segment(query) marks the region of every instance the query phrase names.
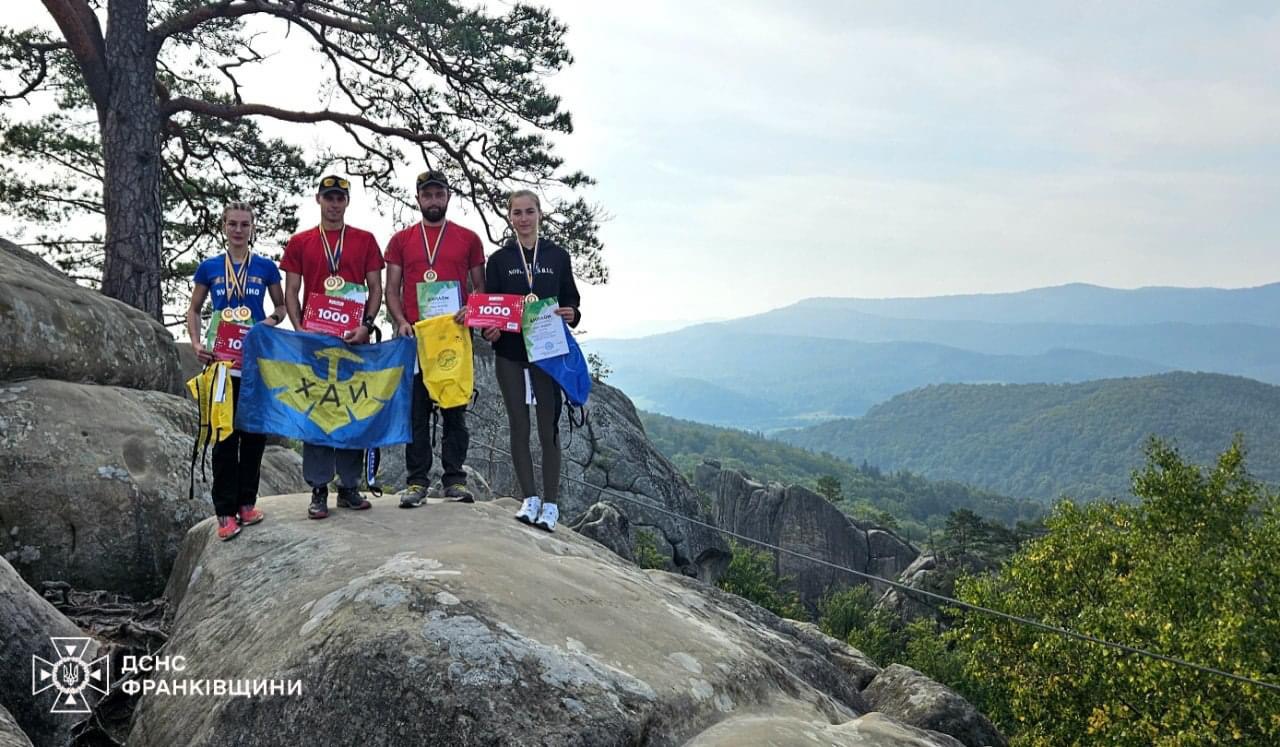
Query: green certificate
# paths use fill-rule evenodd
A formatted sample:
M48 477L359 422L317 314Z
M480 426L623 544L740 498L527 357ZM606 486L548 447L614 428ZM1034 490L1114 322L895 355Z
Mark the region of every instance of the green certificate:
M362 304L367 303L368 295L368 289L366 285L354 283L347 281L341 288L330 290L326 289L326 295L356 301Z
M558 301L554 296L525 304L522 319L522 332L528 360L533 362L565 354L569 352L565 321L554 313L559 308Z
M461 283L456 281L417 282L417 292L419 319L425 319L446 314L452 315L461 309Z

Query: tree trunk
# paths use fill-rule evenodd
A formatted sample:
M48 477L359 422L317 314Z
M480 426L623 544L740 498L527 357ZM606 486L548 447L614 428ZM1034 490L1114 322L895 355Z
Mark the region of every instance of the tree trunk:
M155 82L157 53L147 29L147 0L110 0L106 44L107 63L110 88L104 114L100 122L104 161L105 255L102 292L162 320L163 304L161 289L162 248L161 167L160 157L162 122Z

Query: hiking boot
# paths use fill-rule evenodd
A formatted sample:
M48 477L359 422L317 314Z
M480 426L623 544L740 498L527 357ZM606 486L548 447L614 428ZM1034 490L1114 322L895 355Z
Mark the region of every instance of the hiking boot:
M399 495L399 508L411 508L420 506L425 502L427 495L427 490L425 486L413 484L409 484Z
M474 503L474 496L470 490L463 484L456 484L445 487L444 492L444 497L454 502L467 503Z
M532 496L525 499L515 518L523 523L532 525L536 520L539 514L542 504L540 499L536 496Z
M239 509L236 519L241 526L249 526L260 522L265 518L265 514L253 505L242 505Z
M313 487L311 504L308 509L308 517L311 519L325 519L328 515L328 510L327 503L328 491L327 486Z
M534 525L549 532L553 532L558 520L558 506L554 503L543 503L538 518L535 522Z
M371 508L371 503L363 497L356 488L346 488L340 486L338 490L337 503L339 507L355 510L363 510Z
M220 516L216 518L218 523L217 534L218 538L223 541L229 540L235 537L240 533L241 529L234 516Z

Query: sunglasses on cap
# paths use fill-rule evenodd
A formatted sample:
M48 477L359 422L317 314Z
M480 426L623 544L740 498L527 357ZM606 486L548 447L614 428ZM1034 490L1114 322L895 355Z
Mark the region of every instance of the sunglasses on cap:
M321 188L330 188L336 186L345 190L350 188L350 182L346 179L338 177L326 177L321 182Z

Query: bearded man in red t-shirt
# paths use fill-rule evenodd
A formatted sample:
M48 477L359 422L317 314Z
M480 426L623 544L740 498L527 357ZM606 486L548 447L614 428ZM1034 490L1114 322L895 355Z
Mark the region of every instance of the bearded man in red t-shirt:
M320 226L295 234L287 244L279 267L285 272L285 300L288 314L294 330L302 330L306 308L313 295L367 293L362 324L344 332L341 339L350 345L366 344L375 326L375 316L382 303L382 270L384 263L376 238L369 232L345 224L345 213L349 204L349 181L342 177L330 174L320 180L316 200L321 212ZM338 506L356 510L368 509L372 505L359 494L358 486L363 469L364 450L342 449L303 443L303 477L312 488L312 500L307 512L310 519L322 519L328 516L328 484L336 471L339 479Z
M419 175L414 183L423 220L396 233L387 246L387 306L398 335L412 336L414 323L425 317L452 312L457 323L463 323L467 294L484 292L484 255L480 239L474 232L445 219L450 197L449 183L442 172L430 170ZM430 414L437 407L420 376L416 376L411 416L412 440L406 447L407 486L400 496L400 507L405 508L420 506L425 500L429 486L432 461ZM445 497L462 502L473 502L473 496L466 486L466 476L463 469L469 445L464 406L440 409L444 426L441 442L442 482Z

